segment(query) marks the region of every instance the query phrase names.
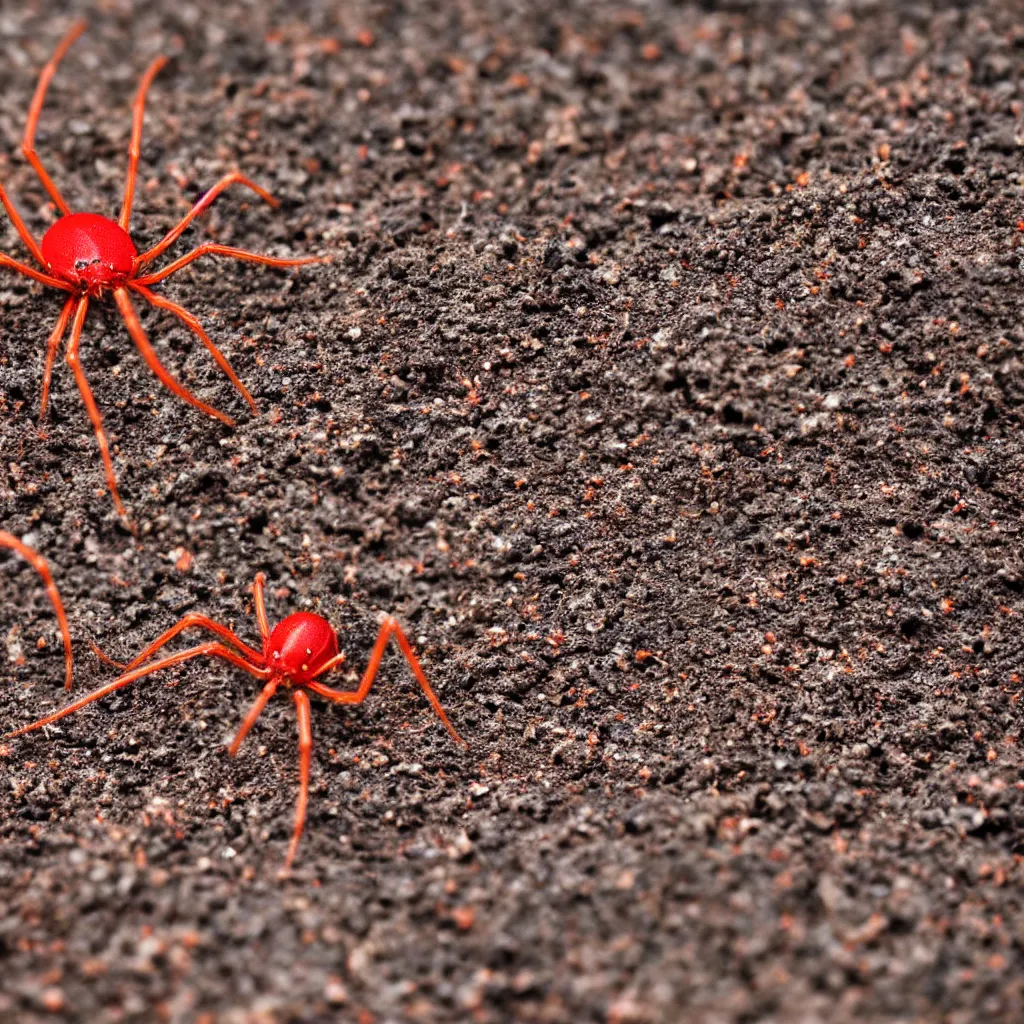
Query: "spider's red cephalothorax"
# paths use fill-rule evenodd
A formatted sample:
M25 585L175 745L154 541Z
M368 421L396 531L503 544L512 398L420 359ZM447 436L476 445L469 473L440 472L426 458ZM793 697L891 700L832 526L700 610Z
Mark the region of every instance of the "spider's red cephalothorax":
M106 481L119 515L128 518L120 496L102 418L81 363L79 347L89 301L111 294L139 351L151 370L172 393L206 414L232 426L234 419L197 398L169 373L154 350L133 306L132 294L177 318L200 340L255 414L259 414L255 401L192 313L150 289L196 260L212 254L275 267L291 267L328 260L317 257L281 259L209 242L150 274L144 269L175 243L189 225L232 185L242 185L273 206L279 205L269 193L236 171L223 176L192 208L186 216L153 247L140 255L130 235L131 213L139 163L146 96L155 76L167 62L162 56L153 61L143 76L133 107L133 121L126 186L121 213L117 221L93 213L73 213L44 168L34 148L36 129L49 84L61 60L86 26L79 21L72 26L41 73L30 108L22 145L23 153L62 216L37 243L0 183L0 200L22 240L41 271L0 253L0 267L14 271L69 294L48 343L42 385L41 422L46 414L54 360L70 323L71 331L66 354L95 433L104 465Z
M0 547L5 547L14 551L27 561L36 571L42 580L59 623L65 653L65 689L70 691L72 687L73 673L73 661L71 637L65 612L59 595L46 562L38 553L8 532L0 530Z
M46 266L54 275L72 286L75 292L97 297L104 291L122 288L133 274L138 253L128 233L115 222L98 214L76 213L61 218L47 231L42 240L41 249Z
M337 634L328 621L315 613L299 612L288 616L271 630L264 605L265 577L260 573L253 585L255 615L262 640L260 651L246 644L230 629L202 615L188 614L128 663L118 678L58 711L10 733L5 738L15 737L49 725L145 676L199 656L218 657L262 680L263 688L247 714L227 751L233 757L269 700L282 687L290 690L298 718L300 787L296 805L295 823L284 869L287 873L294 859L304 827L308 798L312 745L309 693L338 704L359 704L366 698L377 674L389 640L394 639L433 708L453 738L467 747L447 717L398 621L389 616L383 623L359 686L355 691L340 691L325 685L318 679L344 664L345 654L339 652ZM219 639L150 662L152 656L185 629L204 628Z
M338 642L336 632L325 619L315 613L299 612L287 617L275 626L264 644L264 656L268 665L296 684L307 683L316 677L326 664L338 656Z

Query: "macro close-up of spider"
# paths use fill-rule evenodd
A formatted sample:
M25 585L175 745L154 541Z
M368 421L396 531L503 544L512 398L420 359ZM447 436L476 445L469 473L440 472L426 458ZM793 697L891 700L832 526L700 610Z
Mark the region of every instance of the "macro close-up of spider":
M21 149L61 215L38 243L0 183L0 201L40 270L0 253L0 266L68 294L47 345L42 384L40 423L45 418L54 362L70 323L66 357L94 430L104 466L106 483L120 517L129 518L120 496L102 416L78 355L90 301L111 295L144 361L169 391L198 410L230 426L233 418L196 397L166 369L150 342L133 305L132 294L180 319L200 340L255 414L259 414L255 401L197 318L183 307L151 290L155 286L205 256L220 256L283 269L325 261L321 257L275 258L208 241L159 270L147 273L145 268L172 246L193 221L209 207L219 195L234 185L245 186L273 207L278 203L267 191L236 171L223 176L156 245L139 254L129 233L140 157L146 98L154 78L167 63L163 56L155 59L144 74L135 97L127 176L120 217L115 221L95 213L72 212L35 151L35 135L48 88L59 63L86 27L84 21L73 24L42 71L29 111Z
M264 684L228 749L233 758L269 700L282 688L291 693L298 720L299 784L294 827L283 870L291 869L304 827L309 792L312 740L309 693L335 704L360 704L365 700L377 676L388 642L394 639L426 697L454 740L468 749L468 744L458 735L431 686L398 620L388 615L381 626L367 666L356 691L342 691L325 685L320 679L344 665L347 656L339 650L337 634L326 618L311 612L296 612L270 628L264 601L265 576L258 574L253 584L254 612L263 644L259 650L248 645L231 630L203 615L191 614L181 619L125 666L122 675L71 704L7 734L5 740L41 729L147 676L199 657L219 658L249 673ZM153 661L149 660L181 632L195 628L207 630L219 639ZM47 574L44 578L64 628L65 622L59 599ZM32 563L42 574L46 568L35 558ZM69 657L71 644L66 640Z

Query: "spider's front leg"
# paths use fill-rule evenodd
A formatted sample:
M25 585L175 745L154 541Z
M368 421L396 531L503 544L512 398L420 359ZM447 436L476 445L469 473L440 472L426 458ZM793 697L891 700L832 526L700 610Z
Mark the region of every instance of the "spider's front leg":
M280 205L278 200L250 179L236 171L224 176L195 204L186 216L151 249L138 257L136 263L137 269L145 266L164 252L176 241L194 219L210 207L217 197L233 185L241 185L251 190L275 209Z
M55 204L64 216L70 215L71 211L58 189L46 171L35 149L35 137L39 119L45 101L47 90L59 64L73 44L85 30L86 22L81 20L74 23L60 42L50 60L42 69L35 93L31 102L22 144L22 153L34 170Z
M260 572L255 577L253 585L254 607L255 614L262 639L265 643L271 633L264 600L264 592L266 577L264 573Z
M70 285L45 273L39 271L4 254L0 254L0 267L12 270L51 287L68 292L74 291ZM41 265L45 265L40 251L36 257ZM0 201L5 197L2 186L0 186Z
M8 739L36 730L53 723L117 691L146 676L197 657L208 656L221 658L259 678L266 679L270 674L268 670L252 664L241 655L217 642L209 642L167 657L129 672L56 712L7 734L3 738Z
M154 59L143 76L133 106L133 125L129 153L129 162L122 209L119 221L120 226L125 232L129 230L138 166L141 154L141 145L145 107L147 95L154 79L167 63L167 58L161 56Z
M314 680L306 684L311 691L335 703L358 704L364 701L374 682L389 640L394 638L434 710L456 742L468 748L469 744L457 733L432 688L404 632L396 619L388 615L382 625L368 664L357 691L342 691L336 690ZM321 668L317 675L322 675L339 666L344 661L344 654L339 654Z
M205 616L189 612L123 667L123 671L132 671L149 660L155 653L186 629L201 628L211 632L225 642L234 646L242 656L246 658L254 665L263 666L263 655L246 644L230 629Z
M77 21L67 32L48 63L43 68L30 108L22 145L22 153L34 169L48 193L62 214L67 215L70 210L56 186L43 167L34 148L35 133L47 90L58 64L72 44L84 30L85 22ZM23 242L41 268L47 266L39 246L11 201L2 185L0 185L0 200ZM44 274L40 275L4 256L3 264L54 287L67 287Z
M230 257L241 261L281 268L288 268L317 263L330 263L330 257L312 257L281 259L215 243L209 242L201 245L191 252L174 261L160 271L135 278L135 284L147 287L166 279L196 260L208 255L218 255Z

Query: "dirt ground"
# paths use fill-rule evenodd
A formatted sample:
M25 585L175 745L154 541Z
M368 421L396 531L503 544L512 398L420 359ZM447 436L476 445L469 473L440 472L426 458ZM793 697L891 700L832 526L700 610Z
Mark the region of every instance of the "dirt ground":
M297 790L296 725L289 700L273 702L234 762L224 751L258 684L224 664L199 660L145 681L38 734L0 744L0 1021L34 1022L716 1024L864 1021L951 1024L1024 1020L1024 752L1019 735L1024 604L1021 273L1024 26L1016 4L651 2L219 0L96 0L89 30L58 71L40 126L39 152L74 208L117 212L137 78L159 51L174 57L152 89L133 237L151 246L220 175L237 166L283 199L277 211L236 190L179 241L174 255L207 238L282 255L331 254L332 265L285 272L207 259L162 288L202 318L264 410L256 419L195 339L167 314L144 315L159 353L190 388L239 419L230 430L168 395L142 363L109 303L90 312L82 356L112 437L122 494L139 528L135 537L114 517L94 439L68 367L60 360L45 438L36 425L45 341L61 306L57 293L10 274L0 281L0 522L50 559L76 638L78 693L113 678L88 641L125 660L189 610L208 614L256 640L249 587L257 570L269 575L271 618L310 607L336 623L356 679L385 611L405 622L469 753L452 744L395 652L363 707L314 706L314 771L308 824L293 877L279 881ZM57 626L32 571L0 556L0 729L21 725L65 703ZM38 233L56 216L17 148L38 72L69 22L67 5L41 0L0 7L0 176ZM9 225L0 249L27 258Z

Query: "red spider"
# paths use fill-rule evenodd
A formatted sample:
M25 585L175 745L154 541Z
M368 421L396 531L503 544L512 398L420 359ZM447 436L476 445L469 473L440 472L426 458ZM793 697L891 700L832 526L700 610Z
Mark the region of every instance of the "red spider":
M144 268L168 249L198 215L205 211L222 192L236 184L247 187L271 205L279 205L271 195L237 171L224 176L158 244L140 255L128 234L139 159L146 96L153 79L166 63L164 56L154 60L144 74L133 107L133 123L126 185L120 218L117 222L92 213L72 213L35 152L34 139L47 88L61 59L86 27L83 21L73 25L42 72L30 109L22 146L22 151L62 215L37 243L0 184L0 199L20 237L43 272L0 253L0 265L69 294L48 343L42 388L41 421L45 418L53 363L70 321L72 325L66 356L95 431L105 469L106 481L119 514L126 519L100 414L79 358L80 338L90 300L111 292L130 334L149 367L171 392L203 412L233 426L233 418L201 401L175 379L161 363L140 322L129 293L135 293L154 306L172 313L200 339L256 415L259 411L253 399L196 318L182 307L149 289L205 255L219 255L278 268L328 261L320 258L280 259L208 242L156 272L143 275Z
M468 744L458 735L433 691L406 636L396 620L389 616L383 623L357 691L338 691L319 682L318 678L343 665L346 656L339 652L337 633L324 617L308 612L293 613L270 630L263 598L265 578L260 572L253 585L255 614L262 639L262 651L250 647L228 628L198 613L186 615L129 663L120 667L125 672L118 678L60 710L5 735L9 739L47 726L143 677L199 656L219 657L264 681L263 689L245 717L227 752L233 757L263 709L280 686L290 690L298 715L300 788L297 800L294 828L283 871L289 872L302 834L307 809L312 743L309 700L306 691L338 704L360 704L365 700L376 676L389 638L394 637L426 696L452 737L468 749ZM213 640L145 665L156 652L184 630L195 626L208 630L232 647Z
M65 656L65 690L70 691L72 687L73 673L73 660L71 638L66 616L60 597L45 560L37 553L6 531L0 530L0 546L11 549L28 561L42 579L58 620L62 636Z

